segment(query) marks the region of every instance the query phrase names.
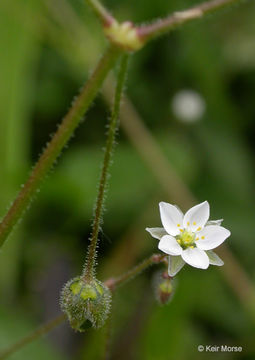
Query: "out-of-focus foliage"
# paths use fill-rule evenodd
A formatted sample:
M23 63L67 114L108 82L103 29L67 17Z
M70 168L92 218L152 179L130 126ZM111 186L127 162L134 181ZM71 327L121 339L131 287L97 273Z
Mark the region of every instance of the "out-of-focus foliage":
M169 162L200 201L207 199L211 205L213 219L224 217L224 224L233 234L227 242L255 286L254 263L255 244L254 239L254 152L255 37L254 2L246 1L188 25L150 44L132 57L127 92ZM72 99L96 62L106 44L94 15L82 1L54 0L1 0L0 5L0 106L1 215L5 212L41 151L70 105ZM0 266L1 305L0 312L0 344L2 348L25 334L35 324L52 317L59 311L58 298L60 289L68 279L80 274L87 247L105 137L105 126L110 112L103 98L99 96L72 140L64 151L35 201L1 253ZM112 359L156 360L181 359L254 359L254 317L249 314L223 276L223 268L211 267L207 272L186 267L178 274L174 297L168 306L159 307L154 299L152 285L153 269L119 290L113 301ZM100 279L119 273L157 249L157 242L144 231L145 226L159 226L158 202L162 200L171 202L124 132L120 130L107 197L103 231L100 236L99 263ZM67 327L61 327L48 338L38 341L16 354L13 359L95 359L100 355L104 339L103 332L91 331L84 335L73 334ZM191 6L195 1L107 0L106 4L120 20L131 19L140 23ZM184 123L173 113L171 104L174 95L183 88L198 92L205 102L206 110L202 118L192 123ZM223 344L243 347L243 353L197 353L198 344Z

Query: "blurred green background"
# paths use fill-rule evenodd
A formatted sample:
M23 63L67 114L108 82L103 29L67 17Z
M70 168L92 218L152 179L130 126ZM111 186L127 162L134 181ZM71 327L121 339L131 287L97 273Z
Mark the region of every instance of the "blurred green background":
M186 211L182 194L175 186L167 192L160 179L168 179L169 171L174 171L200 202L207 199L211 206L211 219L224 217L224 225L233 233L227 244L250 280L249 286L255 287L254 195L255 43L254 1L246 1L236 6L232 6L186 26L148 45L131 59L127 90L128 95L146 128L139 132L130 119L133 136L120 129L107 199L103 230L100 236L99 275L102 280L112 275L117 275L157 249L157 241L144 231L145 227L160 226L158 201L173 201L170 194L180 201L179 205ZM29 174L29 170L70 105L72 99L87 77L106 45L97 20L82 0L0 0L0 110L1 214L3 215ZM104 91L94 103L86 117L86 122L80 126L21 223L17 227L0 253L0 347L4 348L59 312L59 291L66 281L80 273L87 248L105 137L105 128L109 113ZM241 269L228 265L224 268L210 267L206 272L185 266L175 281L175 294L170 304L164 307L158 306L154 298L152 280L155 269L151 269L122 288L114 297L112 321L112 359L178 360L195 359L255 359L254 333L255 323L255 298L245 292L245 285L238 275ZM33 359L100 359L104 342L104 331L75 334L64 324L44 338L28 346L9 358L14 360ZM193 5L194 1L108 0L106 4L120 20L131 19L136 22L144 22ZM200 344L243 346L242 353L199 353L196 348ZM188 89L191 100L200 110L189 120L174 105L179 97L180 108L185 105L180 95ZM160 151L154 159L150 157L151 143L145 142L147 128Z

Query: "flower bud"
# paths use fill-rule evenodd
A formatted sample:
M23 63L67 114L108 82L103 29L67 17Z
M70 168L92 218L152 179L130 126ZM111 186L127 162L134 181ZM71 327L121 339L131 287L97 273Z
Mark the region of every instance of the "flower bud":
M154 283L155 285L155 294L156 298L159 303L159 304L163 305L167 304L171 300L173 292L173 286L172 282L173 282L172 278L165 272L161 273L156 274Z
M61 293L61 298L60 302L62 311L66 314L70 322L71 327L75 330L82 332L91 327L98 328L102 327L109 313L111 300L111 294L109 289L101 282L95 279L86 283L82 277L76 277L68 282L64 287Z

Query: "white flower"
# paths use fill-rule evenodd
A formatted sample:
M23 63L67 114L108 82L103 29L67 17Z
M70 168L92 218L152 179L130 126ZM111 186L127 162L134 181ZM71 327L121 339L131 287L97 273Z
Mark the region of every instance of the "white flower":
M193 207L187 211L185 216L178 207L164 202L159 203L161 221L164 228L146 228L147 231L155 238L160 240L158 246L160 250L169 255L169 266L168 271L170 276L176 275L186 263L196 268L207 269L210 263L212 265L222 266L224 263L212 250L224 242L230 235L230 231L221 226L222 220L208 221L209 217L209 203L206 201Z

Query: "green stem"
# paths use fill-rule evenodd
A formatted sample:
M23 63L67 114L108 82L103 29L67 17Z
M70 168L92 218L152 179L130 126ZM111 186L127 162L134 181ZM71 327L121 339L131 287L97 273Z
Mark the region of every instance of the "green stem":
M113 66L120 52L117 48L110 46L103 56L89 79L82 89L80 94L73 103L71 108L63 120L57 131L45 149L34 168L29 178L21 190L0 224L0 247L2 246L15 225L21 218L40 186L44 178L51 168L63 149L94 99L106 76L109 71Z
M66 320L66 317L63 313L52 320L41 326L31 333L1 352L0 353L0 360L6 359L10 355L16 352L22 348L26 345L30 343L49 332L54 328L61 324ZM132 279L148 268L150 266L154 264L158 264L165 261L166 255L154 254L140 263L136 266L128 271L124 274L120 276L115 278L111 278L105 281L104 284L109 287L112 292L114 292L118 286Z
M122 56L119 73L118 75L113 107L110 120L107 140L104 154L103 165L100 178L99 187L96 203L93 225L92 226L92 232L90 244L87 255L86 260L84 271L84 280L89 281L93 278L96 258L96 251L98 239L98 235L102 221L102 214L106 189L107 182L109 173L109 168L112 156L115 138L118 127L118 119L120 107L121 99L124 87L127 69L128 61L129 56L125 54Z
M46 334L59 325L65 321L66 317L63 313L52 320L44 324L28 335L24 337L14 344L4 350L4 351L0 352L0 360L6 359L9 356L16 352L22 348L26 345L32 342L42 336Z
M85 0L87 3L91 8L99 19L103 24L104 26L108 26L111 25L112 22L116 20L114 18L107 9L97 0Z
M200 18L207 14L231 4L239 2L241 0L212 0L210 1L204 2L184 11L180 11L176 12L169 16L163 19L158 20L151 24L139 27L137 27L137 32L139 37L145 42L146 42L152 39L170 31L178 26L188 22L192 20Z
M118 287L123 284L132 279L138 275L149 267L154 264L158 264L165 261L166 255L156 254L154 254L126 272L118 277L114 278L111 278L106 281L105 282L105 286L106 285L113 291Z

